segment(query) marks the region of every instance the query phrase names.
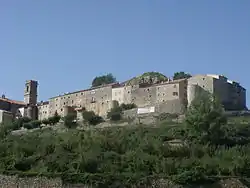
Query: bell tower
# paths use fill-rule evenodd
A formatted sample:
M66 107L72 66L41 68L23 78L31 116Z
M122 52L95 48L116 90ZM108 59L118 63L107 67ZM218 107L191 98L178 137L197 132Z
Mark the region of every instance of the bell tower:
M37 90L38 82L33 80L27 80L25 84L24 97L24 102L29 105L36 105L37 103Z

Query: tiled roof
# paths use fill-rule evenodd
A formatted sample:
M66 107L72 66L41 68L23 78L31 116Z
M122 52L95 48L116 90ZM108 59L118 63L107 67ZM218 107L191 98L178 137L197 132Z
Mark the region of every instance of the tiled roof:
M25 105L27 105L25 103L21 101L13 100L6 98L0 98L1 101L5 101L12 104Z

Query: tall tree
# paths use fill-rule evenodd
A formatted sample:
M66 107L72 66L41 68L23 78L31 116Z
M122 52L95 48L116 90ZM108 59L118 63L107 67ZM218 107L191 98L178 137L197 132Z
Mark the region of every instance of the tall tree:
M174 73L173 80L176 80L186 78L190 78L191 76L191 75L182 71L180 72L178 72Z
M115 83L116 82L116 78L110 73L105 75L95 77L92 82L92 87L95 87L107 84Z

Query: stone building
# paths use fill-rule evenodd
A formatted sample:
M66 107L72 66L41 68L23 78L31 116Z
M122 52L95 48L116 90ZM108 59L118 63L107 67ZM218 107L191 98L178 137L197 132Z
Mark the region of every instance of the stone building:
M225 76L219 75L213 75L210 74L206 75L197 75L190 78L188 80L189 89L188 92L190 103L192 99L195 95L194 91L197 90L197 87L204 90L210 92L208 93L212 93L220 99L223 105L226 110L243 110L247 108L246 105L246 89L242 87L239 83L232 81L228 80Z
M38 118L37 101L37 85L38 85L37 81L29 80L25 82L24 98L24 102L15 100L13 100L6 98L3 94L0 100L0 123L4 123L8 122L13 121L14 118L17 118L22 116L29 117L29 118L34 120Z
M26 104L25 103L21 101L13 100L6 98L3 94L2 97L0 99L0 123L4 123L11 122L15 116L18 112L19 108L22 108L26 106Z
M133 81L133 84L126 84L126 82L120 84L116 83L89 89L69 93L51 98L46 102L38 103L39 119L43 119L52 116L57 112L59 115L64 116L69 112L69 108L72 111L82 112L84 110L91 110L104 117L108 111L113 107L113 101L117 101L119 104L126 103L124 104L134 103L139 107L156 106L160 106L167 112L175 112L176 110L171 108L181 109L180 104L181 104L186 108L189 103L190 105L199 89L205 90L218 96L227 110L241 110L246 108L246 90L236 82L229 81L226 77L219 75L197 75L188 79L172 80L167 80L164 82L155 82L150 83L138 82Z
M80 117L81 112L85 110L92 111L101 116L106 116L107 112L113 107L115 100L120 104L124 103L127 104L134 103L140 108L148 107L152 106L165 112L172 113L180 113L180 109L185 108L192 102L199 90L204 90L216 95L219 97L226 110L242 110L246 109L246 90L239 83L229 80L225 77L220 75L195 75L188 79L171 80L167 79L159 81L157 79L143 78L139 81L134 80L131 82L115 83L106 85L68 93L50 98L48 101L37 103L37 89L38 85L37 81L32 80L26 81L24 93L24 102L11 100L4 97L0 98L0 122L11 117L22 116L26 116L32 119L37 119L42 120L52 116L56 113L62 116L64 116L71 112L77 113L78 117Z

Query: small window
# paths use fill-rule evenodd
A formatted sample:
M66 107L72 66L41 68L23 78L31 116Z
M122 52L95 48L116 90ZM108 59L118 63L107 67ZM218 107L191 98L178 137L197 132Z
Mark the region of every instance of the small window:
M150 99L152 96L153 95L149 95Z
M72 100L72 103L74 103L74 100Z
M64 101L64 106L66 104Z
M175 88L176 88L176 85L172 86Z
M80 94L83 95L83 93Z
M205 78L202 79L205 80Z
M63 110L64 109L61 109L61 113Z
M78 94L75 95L78 96Z
M178 96L178 92L173 92L173 96Z

